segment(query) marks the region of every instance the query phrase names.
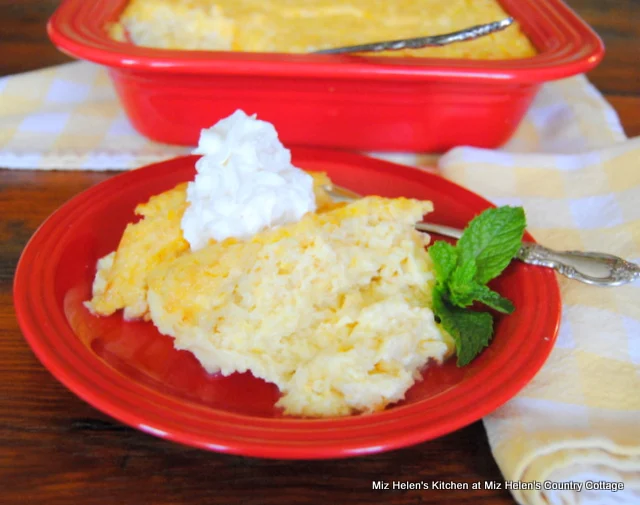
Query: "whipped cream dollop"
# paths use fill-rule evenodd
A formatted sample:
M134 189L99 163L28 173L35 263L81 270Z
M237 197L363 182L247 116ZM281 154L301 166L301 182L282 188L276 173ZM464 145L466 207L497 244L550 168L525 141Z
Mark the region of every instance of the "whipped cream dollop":
M238 110L212 127L201 131L198 147L192 153L204 155L196 162L197 174L193 182L188 183L187 194L188 205L181 222L182 231L192 250L202 249L211 239L218 241L231 237L245 239L265 229L300 220L303 215L316 209L312 176L292 165L290 151L283 146L273 125Z

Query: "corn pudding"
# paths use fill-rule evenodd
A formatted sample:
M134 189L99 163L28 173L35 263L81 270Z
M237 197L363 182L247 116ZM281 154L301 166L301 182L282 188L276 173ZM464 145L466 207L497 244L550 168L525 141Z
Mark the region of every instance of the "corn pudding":
M151 198L134 210L143 219L127 225L116 250L99 259L88 309L96 315L109 316L122 309L124 318L151 320L161 333L173 337L175 348L190 351L208 372L226 375L247 372L277 385L282 395L278 405L289 415L316 417L339 416L379 410L402 399L430 359L440 363L454 351L453 339L437 325L431 308L431 292L435 282L431 258L425 248L430 237L415 230L415 223L432 210L432 202L400 198L367 197L349 204L334 202L325 188L332 183L325 173L307 173L292 165L290 152L281 144L272 125L239 111L201 133L198 151L204 155L196 162L196 178ZM307 210L297 215L302 202Z
M335 47L446 33L502 19L508 16L497 0L349 0L344 2L319 0L131 0L117 22L108 27L111 37L120 41L131 40L135 45L169 49L296 53L302 53ZM505 59L530 57L536 54L535 48L517 24L507 29L478 39L441 47L378 53L382 55L482 59Z
M187 183L183 183L170 190L150 198L148 202L138 205L135 210L135 214L144 218L137 222L128 224L119 243L117 254L113 252L100 259L98 263L98 270L93 286L93 299L88 305L92 311L102 315L110 315L122 309L125 319L149 319L147 299L147 275L158 266L176 258L189 250L189 243L184 237L181 227L181 221L188 206L186 193ZM318 213L338 206L327 195L324 186L330 181L325 173L309 173L313 177Z
M430 258L425 249L426 236L414 231L414 223L432 208L430 202L369 197L355 203L307 214L300 222L265 231L244 242L231 239L191 252L173 222L181 209L167 209L157 214L147 214L141 222L129 226L117 250L99 261L93 298L87 305L96 314L107 315L122 307L127 315L150 319L162 333L174 337L176 348L191 351L207 371L228 374L247 371L278 386L282 394L278 405L289 415L320 417L375 411L402 399L407 389L420 377L420 370L430 360L440 362L453 353L453 340L436 325L430 306L430 290L434 281ZM162 200L176 203L184 199L184 186L154 197L144 210Z

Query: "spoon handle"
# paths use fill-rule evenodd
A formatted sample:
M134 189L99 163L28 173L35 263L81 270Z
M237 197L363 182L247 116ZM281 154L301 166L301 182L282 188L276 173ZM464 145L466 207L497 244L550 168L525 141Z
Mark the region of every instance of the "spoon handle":
M573 251L556 251L537 244L529 243L524 243L516 257L527 264L538 265L552 268L557 272L569 278L589 284L601 286L617 286L628 283L640 278L640 266L613 255L604 253Z
M640 266L613 255L604 253L573 251L556 251L537 244L525 242L515 257L528 264L548 267L565 276L589 284L603 286L616 286L628 283L640 278ZM462 234L462 230L442 225L421 222L416 224L416 229L459 239Z
M513 18L507 18L502 20L482 25L475 26L451 33L439 35L389 41L380 42L314 51L314 54L338 54L349 53L372 52L406 49L416 49L424 47L435 47L478 38L505 29L513 23Z
M585 283L600 286L618 286L640 279L640 266L613 255L595 252L567 251L556 251L534 243L524 242L515 257L525 263L552 268L557 272L569 278ZM420 222L415 225L416 230L431 233L435 233L457 239L462 236L463 230L443 225L426 222ZM342 187L334 186L327 189L331 197L338 201L351 202L361 196Z

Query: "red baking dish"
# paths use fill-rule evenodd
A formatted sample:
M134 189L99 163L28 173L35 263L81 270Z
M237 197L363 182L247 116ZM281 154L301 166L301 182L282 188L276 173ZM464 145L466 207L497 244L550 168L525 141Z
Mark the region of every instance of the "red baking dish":
M200 130L240 108L274 124L286 145L307 145L366 150L440 152L457 145L470 145L493 148L503 144L514 132L542 83L588 71L599 63L604 53L603 44L594 31L560 0L501 0L504 9L518 21L539 52L537 56L524 59L492 61L340 55L305 55L196 51L175 51L145 48L112 40L104 29L108 22L116 21L128 0L65 0L51 18L48 25L49 36L56 46L70 55L107 66L125 111L135 128L150 139L173 144L196 145Z

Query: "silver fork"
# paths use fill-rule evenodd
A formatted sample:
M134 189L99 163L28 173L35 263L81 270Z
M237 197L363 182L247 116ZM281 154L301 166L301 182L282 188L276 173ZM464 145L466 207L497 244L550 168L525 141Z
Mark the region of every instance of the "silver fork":
M527 242L523 242L522 246L515 257L527 264L552 268L560 274L572 279L588 284L600 286L619 286L640 279L640 266L610 254L597 252L567 251L556 251L538 244ZM425 222L419 222L414 226L418 231L433 233L452 238L459 239L464 231L448 226ZM341 186L332 185L323 187L334 200L342 202L353 202L362 196Z
M438 35L378 42L367 44L341 47L322 50L312 52L312 54L337 54L361 52L374 52L407 49L416 49L426 47L442 46L457 42L475 39L499 31L504 30L514 22L513 18L509 17L498 21L471 27L451 33Z

